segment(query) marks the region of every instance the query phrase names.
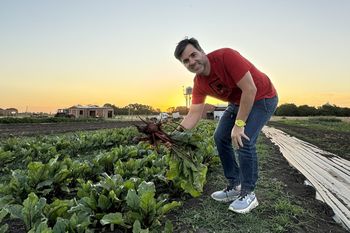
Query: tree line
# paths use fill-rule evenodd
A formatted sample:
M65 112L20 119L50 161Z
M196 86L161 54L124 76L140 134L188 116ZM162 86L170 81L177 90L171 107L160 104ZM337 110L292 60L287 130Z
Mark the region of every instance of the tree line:
M325 104L319 107L315 107L306 105L302 105L298 106L292 103L287 103L281 105L277 107L275 114L277 116L341 116L350 117L350 108L346 107L341 107L334 105L329 104ZM158 108L154 108L148 105L140 104L136 103L127 105L123 107L119 107L109 103L105 103L104 107L111 107L114 111L114 115L154 115L158 114L162 111ZM179 106L177 107L171 107L167 109L168 113L178 112L182 115L186 115L189 109L184 106Z
M350 108L346 107L339 107L335 105L328 104L328 103L323 105L319 107L316 107L305 105L296 106L295 104L291 103L286 103L288 104L283 104L277 107L275 114L277 116L336 116L349 117L350 115Z
M116 106L113 104L108 103L104 104L104 107L109 107L113 108L114 114L115 115L155 115L160 113L162 111L158 108L154 108L148 105L141 104L135 103L126 105L128 106L120 107ZM169 113L178 112L182 115L186 115L188 111L188 109L184 106L179 106L177 107L171 107L167 109L168 114Z

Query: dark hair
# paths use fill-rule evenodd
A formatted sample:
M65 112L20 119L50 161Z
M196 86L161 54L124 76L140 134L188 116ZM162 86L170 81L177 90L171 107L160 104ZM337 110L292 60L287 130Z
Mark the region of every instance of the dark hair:
M174 57L175 55L176 59L180 60L180 58L184 50L188 44L190 44L194 46L197 50L202 51L204 50L200 47L200 46L198 41L194 38L193 37L189 39L187 38L186 38L180 41L177 45L174 52Z

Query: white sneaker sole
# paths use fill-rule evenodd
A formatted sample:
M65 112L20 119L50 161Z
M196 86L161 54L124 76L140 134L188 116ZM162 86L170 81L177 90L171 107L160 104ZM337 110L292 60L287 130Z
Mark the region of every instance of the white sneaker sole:
M244 214L248 213L259 205L258 200L257 202L257 198L256 197L253 201L247 208L243 209L235 209L232 207L230 205L228 209L236 213Z
M211 195L212 199L216 200L214 201L223 202L231 202L235 200L239 197L239 195L228 198L220 199L214 197L213 194Z

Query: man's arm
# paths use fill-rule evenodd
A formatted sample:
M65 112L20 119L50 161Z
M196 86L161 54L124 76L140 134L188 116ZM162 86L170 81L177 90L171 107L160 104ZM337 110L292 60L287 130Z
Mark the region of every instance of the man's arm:
M201 119L205 104L203 103L201 104L193 104L190 106L189 113L188 113L180 124L183 128L187 129L191 129L196 126L196 125L199 121Z
M242 91L239 108L238 114L236 119L243 120L245 123L247 119L252 107L253 106L257 90L257 89L254 82L252 77L249 71L243 76L243 77L237 84L237 85Z
M254 103L255 98L257 90L257 89L254 82L252 77L249 71L243 76L243 77L237 84L237 85L242 91L240 102L239 110L237 114L236 120L241 120L245 122L246 122L247 119ZM242 137L246 138L248 140L250 139L245 135L244 131L244 127L239 127L235 124L234 127L231 133L231 136L234 144L237 148L242 147L243 147Z

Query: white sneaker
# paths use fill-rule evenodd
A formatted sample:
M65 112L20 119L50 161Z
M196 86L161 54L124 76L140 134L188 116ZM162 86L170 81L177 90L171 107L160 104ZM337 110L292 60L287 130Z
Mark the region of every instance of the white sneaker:
M239 185L235 187L227 187L223 190L219 191L217 191L211 194L211 197L215 200L221 202L229 202L235 200L239 197L241 189L241 185Z
M233 211L237 213L241 213L243 214L248 213L253 209L257 207L259 203L258 202L254 192L249 192L251 193L244 193L237 199L230 204L229 209L229 210Z

